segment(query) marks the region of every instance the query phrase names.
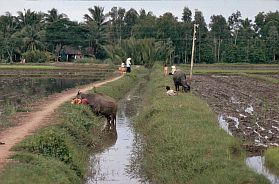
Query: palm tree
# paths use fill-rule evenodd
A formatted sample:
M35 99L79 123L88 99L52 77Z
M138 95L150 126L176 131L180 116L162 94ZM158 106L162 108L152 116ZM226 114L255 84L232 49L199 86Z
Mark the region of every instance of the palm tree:
M31 11L30 9L26 10L24 8L24 12L18 11L17 21L19 26L22 29L16 34L17 40L21 40L22 45L21 49L23 52L36 50L38 46L42 46L43 45L41 41L43 36L43 26L44 26L43 22L45 14L44 14L40 12Z
M58 10L54 8L50 9L52 10L48 10L48 14L44 14L45 18L43 19L47 22L55 22L63 19L67 19L68 21L68 19L67 15L62 13L63 14L58 14Z
M96 27L101 27L103 25L107 23L105 21L107 16L102 12L104 12L104 8L103 7L95 6L93 7L95 8L90 8L88 9L91 15L86 14L84 15L84 19L85 19L87 23L91 23L93 22L98 26Z
M103 14L104 8L98 6L94 6L94 8L89 8L90 15L85 13L84 18L86 20L86 24L90 34L88 40L89 38L89 47L92 47L94 52L94 55L97 56L101 50L105 50L103 49L103 45L107 42L107 34L105 33L105 29L108 22L106 21L107 15Z
M16 12L18 13L17 20L20 27L22 28L28 25L34 25L42 23L44 15L44 14L40 12L36 13L35 11L31 11L30 9L26 10L24 8L24 12L20 11Z
M6 12L6 14L1 16L0 19L0 46L2 54L7 55L9 63L10 62L12 62L12 58L14 54L14 52L16 48L16 40L14 37L15 32L16 34L17 28L16 17L12 16L12 14L8 12Z

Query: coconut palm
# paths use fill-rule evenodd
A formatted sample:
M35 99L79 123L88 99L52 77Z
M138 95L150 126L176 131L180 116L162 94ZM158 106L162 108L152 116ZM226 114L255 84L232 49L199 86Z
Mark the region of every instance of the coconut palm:
M1 16L0 19L0 46L1 54L6 55L9 62L13 62L12 58L16 49L16 40L14 37L15 32L16 34L17 28L16 17L12 16L12 14L8 12L6 12L6 14Z
M42 38L44 33L43 28L44 25L43 22L45 14L44 14L40 12L31 11L30 9L26 10L24 8L24 12L18 11L17 22L19 26L20 29L16 34L17 39L21 46L21 51L23 52L36 50L38 48L42 48L43 44L42 43Z
M105 50L103 47L103 46L107 41L107 35L105 31L107 23L108 23L106 20L107 15L104 14L104 8L98 6L94 6L94 8L89 8L90 16L89 14L85 14L84 17L86 24L87 27L89 31L88 42L89 40L89 47L92 47L94 52L94 54L97 58L101 56Z
M47 22L55 22L63 19L67 19L68 21L68 19L67 15L62 13L63 14L59 14L57 9L53 8L50 10L48 10L48 14L44 14L45 18L43 19Z
M16 12L18 13L17 20L20 27L22 28L28 25L34 25L41 24L43 21L44 13L40 12L31 11L30 9L25 10L24 8L24 12L20 11Z

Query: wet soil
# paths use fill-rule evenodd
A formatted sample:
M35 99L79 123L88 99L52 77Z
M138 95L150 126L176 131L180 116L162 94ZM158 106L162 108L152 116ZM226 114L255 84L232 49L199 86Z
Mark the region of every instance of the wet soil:
M279 84L273 84L265 82L264 81L251 78L246 78L242 76L212 75L207 75L205 76L194 76L191 88L194 93L206 100L211 107L218 115L220 126L227 130L228 133L243 140L243 146L250 155L261 155L266 148L272 146L279 146ZM275 79L278 76L274 76Z

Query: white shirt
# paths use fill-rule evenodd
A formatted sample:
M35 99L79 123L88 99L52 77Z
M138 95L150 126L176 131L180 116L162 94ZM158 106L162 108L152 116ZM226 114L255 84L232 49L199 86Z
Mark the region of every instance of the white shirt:
M127 59L126 62L126 67L130 67L131 65L130 59Z
M171 72L173 75L176 70L176 66L172 65L174 66L171 66Z

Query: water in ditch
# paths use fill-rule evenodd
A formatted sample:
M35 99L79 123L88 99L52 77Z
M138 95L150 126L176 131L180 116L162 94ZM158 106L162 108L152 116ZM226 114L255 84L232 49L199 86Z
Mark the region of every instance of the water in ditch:
M250 157L246 157L245 161L246 165L250 167L250 168L256 172L265 176L271 183L272 184L279 184L279 176L277 176L271 172L270 171L265 165L264 161L264 157L262 156L248 156ZM218 121L220 128L221 128L226 131L229 135L232 135L228 128L228 123L224 120L223 116L219 116Z
M140 170L138 158L141 153L141 140L139 135L134 131L132 123L133 119L138 113L139 108L141 107L142 103L141 91L137 88L131 92L123 99L118 103L118 109L116 129L107 134L108 138L106 144L108 147L100 153L93 155L90 159L91 173L86 182L88 184L101 184L105 183L116 184L121 184L128 183L133 184L144 183L148 183L140 173Z
M268 168L265 166L264 161L264 157L262 156L254 156L252 157L247 157L245 161L247 165L251 168L256 172L265 176L271 183L272 184L279 184L279 177L270 172Z

